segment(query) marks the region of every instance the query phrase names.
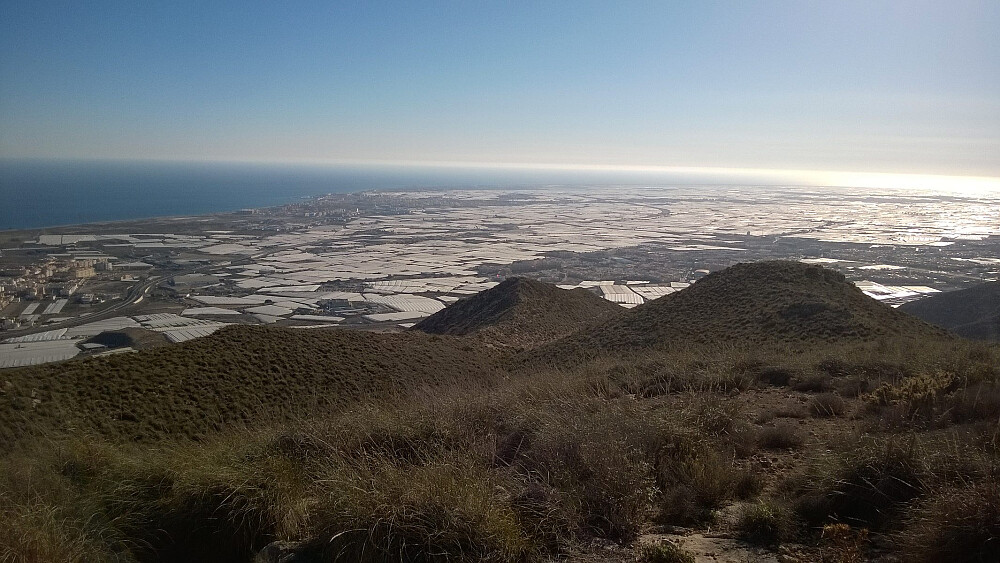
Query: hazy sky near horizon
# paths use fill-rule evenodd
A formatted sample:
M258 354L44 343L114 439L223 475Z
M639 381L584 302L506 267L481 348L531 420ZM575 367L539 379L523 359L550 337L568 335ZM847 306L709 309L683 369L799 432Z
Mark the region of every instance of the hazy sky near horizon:
M592 2L256 2L137 2L0 0L0 157L313 161L452 162L768 168L1000 176L1000 2L993 0L884 1Z

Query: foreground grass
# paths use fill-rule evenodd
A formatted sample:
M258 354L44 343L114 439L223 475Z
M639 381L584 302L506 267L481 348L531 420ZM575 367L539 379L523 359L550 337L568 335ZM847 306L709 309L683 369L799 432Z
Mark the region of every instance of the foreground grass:
M1000 410L995 402L1000 356L997 348L963 343L934 343L917 350L889 342L835 348L748 350L714 348L635 357L608 357L568 370L485 375L381 400L358 401L294 420L205 434L197 441L177 437L136 443L117 434L71 433L20 443L0 461L0 561L247 561L275 540L307 561L538 561L584 549L594 538L630 545L642 531L658 526L699 527L718 520L719 510L734 502L748 501L732 533L763 546L794 540L828 550L870 552L872 535L911 560L997 560ZM783 408L762 413L759 401L787 396L802 397L801 411ZM845 403L835 411L810 411L808 398L830 392ZM783 471L774 470L773 459L801 460ZM645 549L649 561L666 554Z

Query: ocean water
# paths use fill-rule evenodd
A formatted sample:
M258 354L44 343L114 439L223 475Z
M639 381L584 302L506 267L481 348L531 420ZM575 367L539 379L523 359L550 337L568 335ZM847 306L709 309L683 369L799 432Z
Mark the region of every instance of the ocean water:
M0 230L23 229L164 216L192 215L285 204L311 196L369 190L387 190L433 188L492 188L625 182L630 183L638 179L627 175L582 173L569 171L414 167L323 167L254 164L0 160ZM667 179L684 182L693 179L673 177Z
M476 178L461 178L431 170L418 171L365 168L314 168L300 166L172 163L0 161L0 229L21 229L164 216L191 215L277 205L316 195L376 189L395 189L438 186L456 187Z

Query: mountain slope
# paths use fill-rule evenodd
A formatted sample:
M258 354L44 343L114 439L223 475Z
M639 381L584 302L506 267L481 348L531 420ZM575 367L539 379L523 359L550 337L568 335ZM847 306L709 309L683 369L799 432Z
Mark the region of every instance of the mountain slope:
M612 320L593 328L577 332L538 353L555 357L598 351L625 351L687 344L777 342L845 342L870 339L881 336L901 336L943 338L946 332L869 298L837 272L816 266L786 261L770 261L736 265L708 276L684 290L639 306Z
M583 327L621 315L622 308L584 289L563 290L553 285L524 278L510 278L495 287L455 303L417 324L413 329L434 334L464 335L477 334L488 342L514 346L531 347L565 336Z
M227 328L205 338L131 354L122 354L5 371L0 376L0 447L28 436L74 430L98 435L111 440L142 441L171 437L198 438L228 426L296 418L363 399L373 399L427 385L452 384L473 374L487 376L494 362L488 352L467 342L417 333L385 334L345 330L313 331L240 325Z
M1000 282L991 282L966 289L938 294L917 301L904 304L899 309L930 323L950 330L963 337L988 340L1000 340Z

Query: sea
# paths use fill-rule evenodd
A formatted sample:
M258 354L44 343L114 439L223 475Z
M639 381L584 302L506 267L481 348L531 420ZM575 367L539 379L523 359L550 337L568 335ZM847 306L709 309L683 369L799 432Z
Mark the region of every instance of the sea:
M391 170L357 167L319 167L257 164L156 162L2 161L0 165L0 230L40 228L55 226L167 216L196 215L286 204L312 196L377 189L397 189L461 185L461 179L429 170Z
M415 166L322 166L266 164L166 162L0 160L0 230L25 229L169 216L186 216L281 205L324 194L379 190L479 188L516 188L587 183L632 182L620 174L599 175L569 171ZM671 177L670 181L690 182L693 178Z

